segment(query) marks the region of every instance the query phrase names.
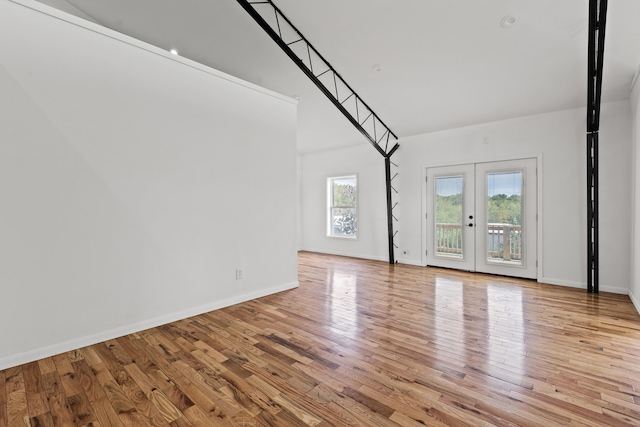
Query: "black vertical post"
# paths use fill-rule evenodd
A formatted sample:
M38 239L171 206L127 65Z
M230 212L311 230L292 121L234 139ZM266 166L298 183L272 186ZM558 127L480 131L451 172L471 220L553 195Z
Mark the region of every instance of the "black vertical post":
M599 293L599 215L598 180L598 154L600 111L606 19L608 0L590 0L589 15L588 44L588 78L587 84L588 88L587 107L587 222L588 266L587 289L589 293Z
M599 149L599 133L594 134L593 148L594 168L593 177L594 181L593 200L593 215L594 219L593 234L593 243L594 247L593 254L593 269L594 273L593 290L594 294L599 292L599 187L598 183L599 171L599 157L598 153Z
M394 240L393 219L394 219L393 210L392 192L394 189L392 185L391 164L391 157L399 148L399 144L396 143L387 153L384 157L385 161L386 192L388 236L389 256L389 264L395 264L394 248L395 248Z
M587 190L588 204L587 208L588 240L588 268L587 289L589 293L599 293L599 226L598 210L599 205L598 198L598 144L599 140L597 132L587 134Z
M587 289L589 293L593 292L593 213L593 160L592 156L593 148L593 133L587 133L587 179L587 259Z
M385 165L386 187L387 209L387 214L389 257L389 264L395 264L394 252L393 231L392 197L391 170L391 165L390 156L385 156Z

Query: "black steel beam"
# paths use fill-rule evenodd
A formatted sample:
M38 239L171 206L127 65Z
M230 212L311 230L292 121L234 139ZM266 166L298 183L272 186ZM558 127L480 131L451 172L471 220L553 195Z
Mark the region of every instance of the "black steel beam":
M385 157L389 157L389 158L394 154L397 149L399 149L399 144L395 144L392 148L387 154Z
M598 132L599 130L603 66L607 8L608 4L608 0L590 0L589 14L588 45L588 77L587 81L588 85L587 110L587 132Z
M246 0L237 0L240 5L249 13L260 26L318 88L334 105L366 138L382 156L387 156L385 150L378 144L375 124L379 123L384 129L383 136L387 133L397 139L397 137L359 96L353 90L333 67L311 44L271 0L251 2ZM280 17L296 32L300 39L295 42L302 41L306 44L309 54L309 59L311 63L311 51L329 68L321 74L331 71L337 93L337 81L344 85L356 99L369 113L361 123L358 117L354 117L345 107L341 101L322 82L316 75L290 47L282 38L281 34L270 25L252 5L270 5L276 15L276 23ZM370 116L373 120L374 135L370 134L363 126Z
M588 293L599 293L599 207L598 174L599 164L598 151L601 98L606 22L608 0L590 0L589 11L588 46L587 109L587 246L587 263L588 267L587 286Z
M391 157L399 147L397 143L388 151L390 137L399 139L355 92L332 66L301 33L271 0L252 1L242 0L236 0L272 39L334 105L361 133L385 159L386 191L389 250L389 260L390 264L395 264L394 250L393 213L392 194ZM271 26L252 5L270 6L275 16L275 28ZM288 43L283 39L280 18L296 33L296 38ZM306 58L309 62L309 67L304 63L303 59L296 54L290 46L302 42L306 47ZM327 87L320 79L324 74L332 72L333 82L333 88ZM315 74L312 59L312 52L322 63L321 73ZM355 117L344 105L350 98L355 98ZM338 90L338 83L348 91L348 95L341 102ZM372 133L367 131L363 126L371 119ZM386 137L386 141L384 149L380 144ZM382 128L378 134L377 125ZM359 106L365 107L361 113Z

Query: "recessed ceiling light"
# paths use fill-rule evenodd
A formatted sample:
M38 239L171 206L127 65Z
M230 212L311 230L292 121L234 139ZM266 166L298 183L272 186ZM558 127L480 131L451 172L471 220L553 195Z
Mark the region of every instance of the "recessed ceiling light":
M507 14L502 18L501 22L501 26L506 29L513 28L519 20L519 16L514 14Z
M170 50L170 53L174 55L178 55L178 51L174 48Z
M381 65L377 64L375 64L372 66L372 70L376 72L380 72L382 69Z

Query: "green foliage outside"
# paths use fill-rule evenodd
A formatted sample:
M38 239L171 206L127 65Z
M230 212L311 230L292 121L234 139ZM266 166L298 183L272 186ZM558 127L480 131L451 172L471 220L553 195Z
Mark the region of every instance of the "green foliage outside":
M350 185L339 184L334 180L333 191L333 206L338 207L356 207L356 190L354 186Z
M436 223L443 224L461 224L463 212L462 211L462 193L445 196L436 195Z
M333 233L340 235L351 235L355 236L357 233L357 218L356 213L357 195L356 187L353 185L340 183L337 180L333 182Z
M488 198L488 223L496 223L516 225L521 225L521 195L515 195L507 196L504 194L498 194ZM446 224L461 224L463 219L462 200L462 194L453 194L455 195L444 196L436 195L436 222Z
M521 225L521 195L515 195L507 196L503 194L497 194L488 199L488 223L497 223L515 225Z

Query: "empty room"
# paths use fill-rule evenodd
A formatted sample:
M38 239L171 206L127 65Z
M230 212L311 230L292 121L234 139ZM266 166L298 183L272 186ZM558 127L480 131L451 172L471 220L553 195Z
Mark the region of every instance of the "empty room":
M640 3L635 0L526 1L338 0L0 0L0 426L635 426L640 425L640 29Z

